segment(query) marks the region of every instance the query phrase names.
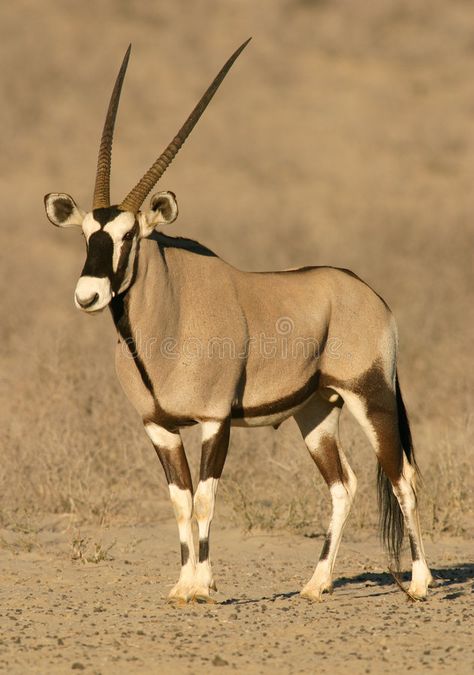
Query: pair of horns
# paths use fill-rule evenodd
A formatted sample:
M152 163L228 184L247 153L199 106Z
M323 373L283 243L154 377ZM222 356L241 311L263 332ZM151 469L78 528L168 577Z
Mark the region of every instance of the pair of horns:
M250 40L250 37L233 53L205 92L184 124L173 139L159 157L121 203L119 208L125 211L138 212L144 200L170 164L203 113L233 64ZM93 202L93 209L110 207L110 179L111 157L115 121L123 82L128 64L131 48L129 44L120 68L111 97L102 134L99 152Z

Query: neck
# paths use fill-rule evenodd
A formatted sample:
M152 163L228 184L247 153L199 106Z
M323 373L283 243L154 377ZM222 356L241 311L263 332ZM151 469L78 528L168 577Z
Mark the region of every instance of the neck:
M161 332L160 328L165 323L166 309L172 301L172 285L164 251L155 241L143 240L140 244L136 255L131 283L127 290L117 295L110 303L111 312L117 330L120 335L134 351L141 350L140 343L144 340L159 338Z

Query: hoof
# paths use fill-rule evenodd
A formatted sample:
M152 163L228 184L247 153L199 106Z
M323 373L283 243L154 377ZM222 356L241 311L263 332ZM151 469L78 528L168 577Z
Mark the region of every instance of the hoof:
M167 604L177 607L187 605L189 602L189 600L181 597L175 596L171 597L168 597L167 601Z
M192 593L192 600L197 603L202 604L216 604L216 602L210 595L210 589L216 590L214 582L213 582L209 587L203 586L195 587Z
M417 601L426 599L429 585L434 582L429 569L425 563L421 561L416 561L413 563L412 578L407 593L411 599Z
M216 600L213 599L209 594L201 593L196 593L193 597L193 601L199 604L216 604Z
M332 584L326 583L318 586L309 584L304 587L300 593L300 596L306 599L310 600L314 602L322 602L323 598L322 597L323 593L326 592L332 593L333 589Z
M422 586L422 587L411 584L408 589L407 594L411 600L416 601L425 601L427 598L427 587Z
M193 590L188 587L184 587L177 585L171 591L168 596L167 603L175 605L184 605L188 603L193 597Z

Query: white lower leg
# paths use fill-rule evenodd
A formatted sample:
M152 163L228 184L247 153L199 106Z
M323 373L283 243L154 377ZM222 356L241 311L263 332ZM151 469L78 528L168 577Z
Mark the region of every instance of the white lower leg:
M212 572L209 554L209 537L210 527L214 513L215 500L218 484L218 479L214 478L210 478L199 482L194 498L194 510L198 525L199 537L199 559L196 567L195 584L195 591L197 595L209 595L209 588L215 588Z
M196 567L193 538L192 533L192 524L193 502L191 491L178 488L178 487L170 483L169 487L170 495L174 510L178 526L181 549L182 566L179 579L177 583L170 592L169 597L186 601L192 597Z
M426 561L420 526L415 493L415 471L404 455L403 470L402 475L394 491L400 505L408 531L412 556L412 578L409 589L409 593L414 597L418 598L422 598L426 597L428 587L432 579L432 577Z
M348 517L357 485L357 480L346 460L345 467L349 479L346 484L339 482L333 483L330 488L332 503L332 514L331 519L322 553L313 575L309 582L302 590L302 595L311 599L320 600L323 592L332 589L332 574L344 527Z

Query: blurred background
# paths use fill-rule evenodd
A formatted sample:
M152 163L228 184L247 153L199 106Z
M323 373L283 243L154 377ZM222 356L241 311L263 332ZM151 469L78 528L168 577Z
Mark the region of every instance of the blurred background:
M468 0L226 0L154 2L147 0L85 0L79 2L18 0L0 9L1 107L0 191L2 196L1 259L0 517L4 527L21 526L43 513L69 514L78 522L145 521L171 514L162 470L136 416L121 391L114 372L114 328L108 312L91 319L73 308L73 291L85 257L80 234L51 227L43 211L43 194L53 191L70 193L84 209L90 209L99 138L110 93L124 51L131 41L133 49L117 122L112 173L112 199L119 202L170 140L227 57L248 35L254 37L159 186L177 192L181 216L167 231L197 239L241 269L262 270L324 264L350 268L377 290L394 310L400 333L400 376L425 482L422 496L424 527L431 535L472 533L472 327L474 172L474 5ZM324 531L330 499L291 419L278 430L235 430L222 485L217 520L224 527L228 518L248 529L286 527L312 535ZM348 415L343 416L343 444L361 484L347 538L373 535L375 523L375 459L364 437ZM198 460L197 431L184 434L195 472Z

